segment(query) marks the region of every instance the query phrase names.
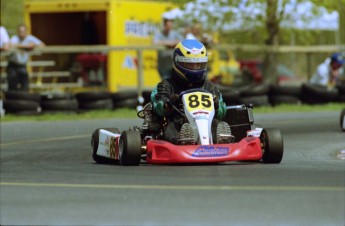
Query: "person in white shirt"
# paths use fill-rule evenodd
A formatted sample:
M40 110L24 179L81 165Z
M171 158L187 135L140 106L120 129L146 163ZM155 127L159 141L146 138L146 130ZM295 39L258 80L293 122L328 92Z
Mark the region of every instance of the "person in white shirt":
M18 90L29 91L29 80L26 65L29 59L29 55L28 51L32 50L38 46L44 46L45 44L40 40L34 36L27 33L27 29L26 25L22 24L18 26L18 34L13 36L11 39L11 45L19 50L10 55L8 60L7 73L8 86L8 90Z
M153 45L158 45L163 46L166 48L158 51L157 62L157 68L160 75L161 79L166 79L170 77L173 66L172 60L173 56L174 47L183 39L182 35L180 33L173 29L174 18L170 15L166 13L166 14L163 15L163 25L162 30L160 30L154 34L153 43Z
M317 67L316 71L310 80L311 85L312 84L319 85L327 87L335 87L336 85L345 84L345 77L344 70L343 66L345 62L345 60L341 53L334 53L321 64Z
M10 41L9 36L5 27L1 26L0 27L0 49L1 51L5 51L9 49L10 47Z

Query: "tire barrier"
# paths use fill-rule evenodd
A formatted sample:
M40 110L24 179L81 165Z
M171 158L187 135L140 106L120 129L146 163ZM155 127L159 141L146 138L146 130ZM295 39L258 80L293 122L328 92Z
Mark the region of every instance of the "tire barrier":
M239 103L240 92L239 91L234 89L235 90L227 90L221 91L223 99L224 102L228 105L238 105Z
M270 85L266 84L254 84L249 86L245 87L239 91L240 93L239 100L239 104L252 105L255 107L262 106L270 106L270 104L268 96L270 89Z
M341 102L345 103L345 84L341 85L336 86L336 88L338 91L338 101Z
M299 104L301 103L300 99L301 95L301 86L271 86L270 89L268 96L269 94L269 101L272 106L280 105L281 104Z
M41 114L42 110L40 104L40 94L34 93L30 93L23 91L8 91L3 94L5 95L4 96L3 107L6 113L8 113L20 115L37 115Z
M51 113L60 112L67 113L71 112L76 113L93 110L100 110L105 109L112 110L122 108L136 109L140 105L144 105L150 101L151 90L143 90L142 95L142 100L138 100L138 94L136 90L127 90L114 93L103 91L72 93L51 92L39 93L31 93L16 91L8 91L3 93L3 107L6 113L21 115L37 115L43 113ZM345 85L339 86L332 89L306 83L299 86L283 86L262 84L258 85L250 85L239 87L219 86L223 99L227 106L243 104L257 106L275 106L281 104L323 104L331 102L340 102L345 103Z
M301 99L302 103L309 104L323 104L331 102L336 102L338 98L338 91L335 87L330 89L327 87L310 84L306 83L302 85L301 90Z
M93 92L82 92L78 93L75 95L79 105L79 109L82 111L98 110L105 109L113 109L113 101L112 101L110 92L104 91L97 91Z
M43 114L44 113L60 113L58 112L65 113L73 113L77 112L79 108L78 106L78 102L73 93L50 92L46 92L41 94L41 102L40 102Z
M136 90L126 90L128 91L123 91L111 94L111 98L113 102L113 105L114 109L121 108L129 108L134 109L139 105L138 94Z

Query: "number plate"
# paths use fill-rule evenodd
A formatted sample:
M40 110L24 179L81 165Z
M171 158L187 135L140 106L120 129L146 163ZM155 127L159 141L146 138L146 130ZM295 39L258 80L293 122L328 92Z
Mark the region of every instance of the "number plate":
M213 109L213 98L212 94L208 93L198 92L192 92L194 93L189 93L184 95L183 97L187 106L187 110L190 112L197 110L203 110L212 111Z

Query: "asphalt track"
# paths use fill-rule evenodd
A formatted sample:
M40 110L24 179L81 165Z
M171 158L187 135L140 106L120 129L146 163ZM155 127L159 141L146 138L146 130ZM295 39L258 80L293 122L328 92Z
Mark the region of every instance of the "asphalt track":
M78 121L1 123L1 144L0 225L231 225L270 226L283 225L314 226L345 226L345 160L337 158L337 154L345 148L345 133L340 131L339 112L272 114L255 114L255 122L265 128L274 127L281 129L284 140L285 153L281 164L265 164L257 162L236 162L208 165L154 165L142 164L137 167L128 167L96 164L91 157L90 136L94 129L101 127L117 127L121 130L140 124L139 120L127 119Z

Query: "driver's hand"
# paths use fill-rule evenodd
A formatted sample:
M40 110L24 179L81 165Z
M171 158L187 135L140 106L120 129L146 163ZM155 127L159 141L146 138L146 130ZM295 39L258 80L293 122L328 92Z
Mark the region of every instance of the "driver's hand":
M171 111L171 104L169 102L165 102L164 105L164 109L167 111Z
M173 103L171 104L176 104L178 102L179 96L178 94L171 94L170 97L170 101Z
M218 96L214 96L213 98L214 106L215 110L218 110L219 106L219 100Z

